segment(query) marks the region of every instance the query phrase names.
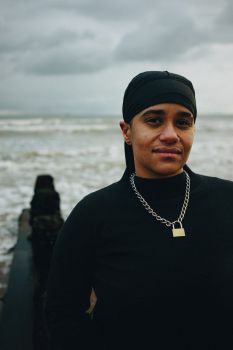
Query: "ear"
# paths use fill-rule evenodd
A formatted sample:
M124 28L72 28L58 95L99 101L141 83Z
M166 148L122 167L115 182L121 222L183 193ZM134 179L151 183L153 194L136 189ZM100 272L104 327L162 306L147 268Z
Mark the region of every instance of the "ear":
M122 133L122 134L126 143L129 145L131 145L131 128L130 124L125 122L126 121L122 121L119 123Z

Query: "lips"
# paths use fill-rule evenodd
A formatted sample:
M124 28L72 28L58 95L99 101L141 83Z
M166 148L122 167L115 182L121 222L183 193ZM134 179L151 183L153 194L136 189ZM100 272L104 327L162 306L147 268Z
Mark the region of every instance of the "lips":
M154 149L153 148L153 152L161 154L180 154L178 155L182 154L182 150L179 148L174 147L176 148L159 147L158 147Z

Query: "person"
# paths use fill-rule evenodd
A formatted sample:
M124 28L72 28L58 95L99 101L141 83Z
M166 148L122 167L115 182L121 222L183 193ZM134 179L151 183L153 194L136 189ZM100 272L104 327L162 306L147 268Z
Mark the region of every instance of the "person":
M150 71L139 74L131 80L124 94L123 107L123 120L120 124L125 143L126 170L119 181L86 196L74 208L63 227L56 244L47 291L46 317L51 341L51 349L100 349L111 350L156 349L160 350L221 349L232 349L233 305L233 183L227 180L196 174L187 165L194 137L197 113L195 91L191 82L183 76L171 72ZM90 295L93 288L97 301L91 314L86 312L90 305Z

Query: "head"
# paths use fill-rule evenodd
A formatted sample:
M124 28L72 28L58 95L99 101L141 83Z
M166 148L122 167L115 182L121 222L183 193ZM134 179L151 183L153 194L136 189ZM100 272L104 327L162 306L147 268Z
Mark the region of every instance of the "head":
M125 92L123 103L123 116L124 120L120 124L125 142L126 161L127 169L129 172L135 171L138 176L149 178L160 178L173 176L182 172L183 168L187 161L192 145L194 136L194 125L197 113L196 109L195 92L191 82L186 78L176 74L165 72L150 71L139 74L130 82Z

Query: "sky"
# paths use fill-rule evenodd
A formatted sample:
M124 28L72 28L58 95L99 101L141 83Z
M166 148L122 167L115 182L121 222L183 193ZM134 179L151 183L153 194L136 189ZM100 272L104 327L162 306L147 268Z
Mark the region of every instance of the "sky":
M121 115L122 100L124 92L130 80L140 72L148 70L166 70L183 75L193 82L196 92L198 113L222 113L233 114L233 91L232 87L233 75L233 0L142 0L0 0L0 115L22 113L49 114L102 115Z

